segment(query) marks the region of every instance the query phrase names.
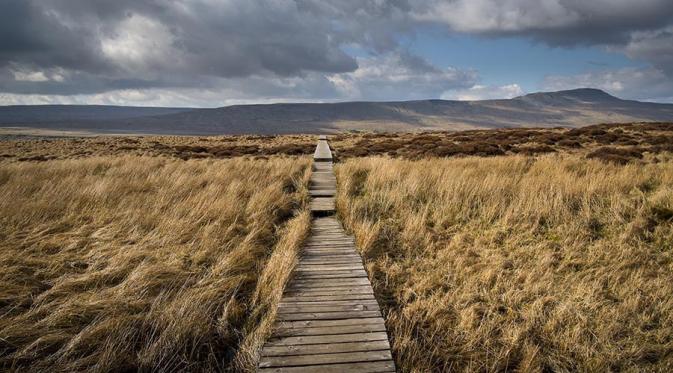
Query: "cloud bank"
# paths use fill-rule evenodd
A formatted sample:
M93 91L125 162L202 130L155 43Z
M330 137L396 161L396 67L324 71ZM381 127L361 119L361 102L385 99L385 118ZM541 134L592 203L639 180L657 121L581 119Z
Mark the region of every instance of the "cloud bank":
M405 49L398 41L401 36L413 36L424 26L440 27L447 33L473 34L488 37L518 36L554 46L592 45L616 51L650 66L639 70L620 70L569 77L551 76L543 83L543 87L569 87L579 83L624 92L627 97L662 99L673 98L673 8L668 0L597 0L589 2L577 0L396 0L390 1L368 0L262 0L256 1L234 0L115 0L4 0L0 11L0 104L93 102L122 104L219 106L231 103L281 101L398 100L444 97L464 98L505 97L521 93L520 86L483 87L477 71L435 65ZM648 82L658 82L656 93L644 94Z

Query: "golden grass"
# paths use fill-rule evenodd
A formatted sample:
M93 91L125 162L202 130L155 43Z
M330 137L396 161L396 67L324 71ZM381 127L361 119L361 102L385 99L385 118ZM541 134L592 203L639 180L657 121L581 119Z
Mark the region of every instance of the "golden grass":
M673 159L663 155L659 163L619 166L559 153L535 158L519 156L480 158L435 159L415 161L380 158L351 159L336 168L339 186L337 206L347 228L354 232L386 318L398 367L409 372L448 371L590 371L672 371L673 361Z
M172 159L129 156L41 162L3 163L0 170L0 370L33 371L128 371L132 370L193 371L251 370L257 347L265 336L283 285L294 264L299 245L308 232L307 194L308 158L277 158L261 161L247 159L182 161Z

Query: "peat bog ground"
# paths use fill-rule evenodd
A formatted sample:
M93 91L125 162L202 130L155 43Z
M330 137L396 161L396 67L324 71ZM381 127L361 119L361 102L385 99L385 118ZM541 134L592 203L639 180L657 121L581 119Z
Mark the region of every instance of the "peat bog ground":
M673 365L673 158L673 124L662 123L596 125L575 129L514 129L404 133L344 133L329 137L337 159L338 213L344 227L354 234L383 312L397 366L402 371L668 371ZM11 139L0 145L0 370L102 371L163 370L216 371L251 371L275 318L275 310L310 225L307 187L315 137L306 135L189 137L161 136Z

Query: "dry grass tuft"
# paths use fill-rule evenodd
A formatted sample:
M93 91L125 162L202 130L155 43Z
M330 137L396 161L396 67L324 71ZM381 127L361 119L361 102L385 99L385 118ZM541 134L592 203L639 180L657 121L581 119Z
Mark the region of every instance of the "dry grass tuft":
M404 371L417 372L440 371L670 371L673 366L673 188L673 159L657 163L617 165L570 155L551 154L534 158L519 156L484 158L436 159L417 161L376 158L351 159L336 168L339 183L338 208L347 227L354 232L385 314L398 366Z
M0 165L0 336L0 370L67 371L217 371L248 368L259 340L268 332L268 320L294 262L297 250L309 227L305 206L309 159L300 158L257 161L248 159L183 161L164 158L120 157L25 163L7 163Z

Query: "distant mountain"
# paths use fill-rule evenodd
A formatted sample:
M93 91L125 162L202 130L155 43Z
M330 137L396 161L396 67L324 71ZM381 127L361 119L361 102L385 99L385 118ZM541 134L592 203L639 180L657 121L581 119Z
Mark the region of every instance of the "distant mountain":
M14 106L0 106L0 124L45 123L74 121L101 120L115 120L177 113L187 111L192 109L185 108L143 107L109 106L101 105L18 105Z
M534 93L510 99L474 101L431 100L388 102L298 103L291 104L239 105L211 109L114 107L110 106L40 106L0 107L0 126L44 128L58 130L74 130L98 132L200 135L257 133L262 134L299 133L332 133L347 130L403 131L426 130L453 130L483 128L518 127L553 127L558 126L575 127L608 122L673 121L673 105L623 100L596 89L578 89L566 91Z

